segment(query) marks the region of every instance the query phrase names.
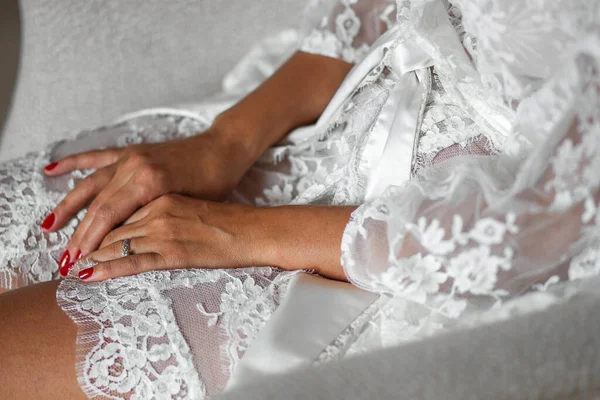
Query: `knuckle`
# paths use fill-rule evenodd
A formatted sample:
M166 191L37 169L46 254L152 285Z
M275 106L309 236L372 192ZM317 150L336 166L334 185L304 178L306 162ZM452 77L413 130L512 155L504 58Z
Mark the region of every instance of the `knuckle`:
M158 215L150 222L151 226L155 231L159 231L159 232L164 230L168 227L169 223L167 214L163 213L159 215Z
M101 221L110 221L114 219L116 215L116 213L112 206L111 206L107 204L103 204L103 205L97 208L97 209L94 213L94 217L99 219Z
M139 257L127 257L126 260L126 268L131 274L142 271L142 266L143 266Z
M137 150L133 150L129 155L128 158L130 162L135 163L139 165L143 164L147 162L148 158L143 152Z
M103 240L102 245L108 244L109 243L113 243L115 240L115 235L114 231L112 231L108 233Z
M138 151L133 151L128 154L128 155L124 162L124 166L126 167L133 168L138 168L143 166L147 164L149 161L148 157L144 154Z
M159 248L158 253L163 259L166 265L171 268L176 268L188 266L184 263L186 258L184 249L174 241L168 241L170 242L163 243L161 247Z
M135 180L141 183L148 183L152 182L154 178L157 173L156 167L151 164L145 164L137 168Z
M110 246L111 246L111 250L110 251L113 255L114 257L118 259L119 258L122 256L122 243L118 241L117 242L113 242Z
M159 210L167 210L172 209L172 208L177 206L178 202L178 197L175 195L171 194L167 194L162 196L156 200L156 204Z
M163 214L153 219L151 228L155 234L158 234L161 238L166 239L174 237L176 228L170 216L166 214Z
M114 261L110 261L103 263L102 268L103 268L103 272L106 277L112 277L116 276L119 270L117 266L115 261L113 260Z
M100 205L99 204L97 201L94 201L88 206L87 211L87 215L92 216L96 213Z
M96 192L99 187L98 180L96 174L92 174L81 181L77 186L78 187L84 192L88 193L92 192Z
M104 153L112 164L118 161L122 154L122 150L120 149L110 148L112 149L107 149L103 151L103 155Z
M168 182L167 175L165 171L158 166L153 164L146 164L140 167L139 167L134 178L136 183L140 184L142 186L154 191L159 190L165 188Z

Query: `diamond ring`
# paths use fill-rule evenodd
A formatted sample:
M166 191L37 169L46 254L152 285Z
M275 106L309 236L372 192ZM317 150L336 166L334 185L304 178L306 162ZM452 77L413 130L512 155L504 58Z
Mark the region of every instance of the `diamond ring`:
M129 256L130 252L130 239L124 239L122 243L122 257L126 257Z

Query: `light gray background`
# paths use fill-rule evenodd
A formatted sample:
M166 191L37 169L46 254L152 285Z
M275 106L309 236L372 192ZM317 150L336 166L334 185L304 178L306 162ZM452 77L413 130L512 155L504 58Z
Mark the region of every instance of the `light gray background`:
M18 4L17 0L0 0L0 100L0 132L1 132L8 109L16 78L18 62L18 56L20 40L19 36L19 19Z
M19 0L22 26L22 55L12 109L5 124L0 144L0 161L18 157L27 152L41 149L50 142L72 136L82 129L91 128L111 122L122 114L146 108L199 101L218 90L223 76L259 39L287 28L299 26L307 0L175 0L171 1L157 0Z
M193 99L216 88L219 77L260 37L284 27L298 24L305 0L172 0L100 0L96 2L76 0L22 0L26 30L26 67L22 73L21 100L16 105L12 132L14 141L40 148L35 140L23 140L28 136L38 140L62 129L91 126L121 112L162 102ZM271 379L239 392L226 394L223 399L359 398L398 399L400 394L408 398L412 390L427 390L428 398L436 399L467 398L510 399L519 397L564 399L579 389L582 399L598 399L597 393L590 390L600 387L600 300L595 292L592 298L583 296L565 305L543 312L463 333L451 334L387 352L370 354L346 364L336 363L275 380ZM4 120L17 69L19 36L17 0L0 0L0 121ZM177 67L187 66L181 80L173 80L173 59L186 58ZM108 11L93 7L98 4L115 6ZM179 7L169 14L171 4ZM139 74L136 66L150 76ZM548 396L527 395L545 392ZM248 24L260 19L262 24ZM49 105L41 108L35 104Z

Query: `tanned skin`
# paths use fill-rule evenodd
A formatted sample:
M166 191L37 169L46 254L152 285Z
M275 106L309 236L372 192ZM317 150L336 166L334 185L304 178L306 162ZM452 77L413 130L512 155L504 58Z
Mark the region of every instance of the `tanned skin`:
M86 256L102 258L91 280L101 280L120 275L139 273L149 269L166 268L204 261L207 266L272 265L287 269L314 269L323 276L341 280L345 278L340 262L340 243L342 234L353 207L294 207L258 208L208 201L204 198L191 198L188 192L185 197L174 194L160 195L137 207L120 221L107 219L87 225L94 230L77 234L76 241L69 244L71 250L86 248ZM30 286L0 294L0 399L86 399L76 380L75 365L76 327L56 304L57 281ZM276 143L294 128L315 122L321 114L352 66L340 60L299 52L258 88L235 106L220 115L210 129L215 148L228 149L222 154L231 155L231 163L239 163L236 173L250 167L268 147ZM120 235L127 233L127 229L138 229L148 240L138 240L138 246L152 242L158 248L170 243L168 227L174 222L185 222L190 237L200 236L203 245L210 244L210 251L200 251L193 241L186 242L185 250L192 254L189 259L169 262L169 253L138 254L147 258L122 265L116 264L114 251L120 246ZM95 152L63 159L48 175L55 176L83 167L110 166L124 155L107 149L107 153ZM56 221L49 231L60 229L77 210L96 199L99 191L88 191L84 188L78 191L76 201L58 206ZM208 200L213 194L231 187L207 188ZM218 260L215 255L225 248L230 250ZM176 158L183 155L173 147L168 147ZM212 239L211 232L220 232L219 239ZM195 139L203 143L198 137L190 139L190 150ZM195 215L199 223L195 224L189 215ZM237 179L231 179L230 187Z

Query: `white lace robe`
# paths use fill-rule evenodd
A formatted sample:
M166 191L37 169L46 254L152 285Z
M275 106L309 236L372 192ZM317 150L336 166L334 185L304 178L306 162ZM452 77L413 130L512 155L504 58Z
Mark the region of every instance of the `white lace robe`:
M550 0L458 0L449 5L440 0L343 0L313 2L308 15L314 26L306 31L299 49L357 63L316 126L298 129L264 155L232 195L231 200L260 205L299 204L359 205L344 233L341 262L351 283L378 296L366 296L362 290L331 286L331 296L344 292L360 306L347 323L314 355L304 352L307 361L317 363L361 351L415 339L453 325L473 323L547 305L593 283L598 271L598 166L600 162L598 62L600 58L599 8L592 0L577 0L566 11ZM90 398L202 398L222 390L241 364L260 356L250 351L265 344L265 333L282 324L281 315L309 285L298 288L302 273L258 268L159 271L92 284L70 278L60 283L57 302L78 325L77 378ZM44 234L37 225L62 196L87 171L49 180L39 172L52 159L85 149L171 139L203 131L217 114L264 79L265 60L277 59L271 70L293 49L297 34L287 31L255 48L225 80L225 93L196 105L136 113L111 126L83 133L79 137L3 165L0 169L0 236L1 242L0 285L11 288L57 278L57 261L82 214L60 233ZM307 320L300 325L305 336L324 338L324 328Z

